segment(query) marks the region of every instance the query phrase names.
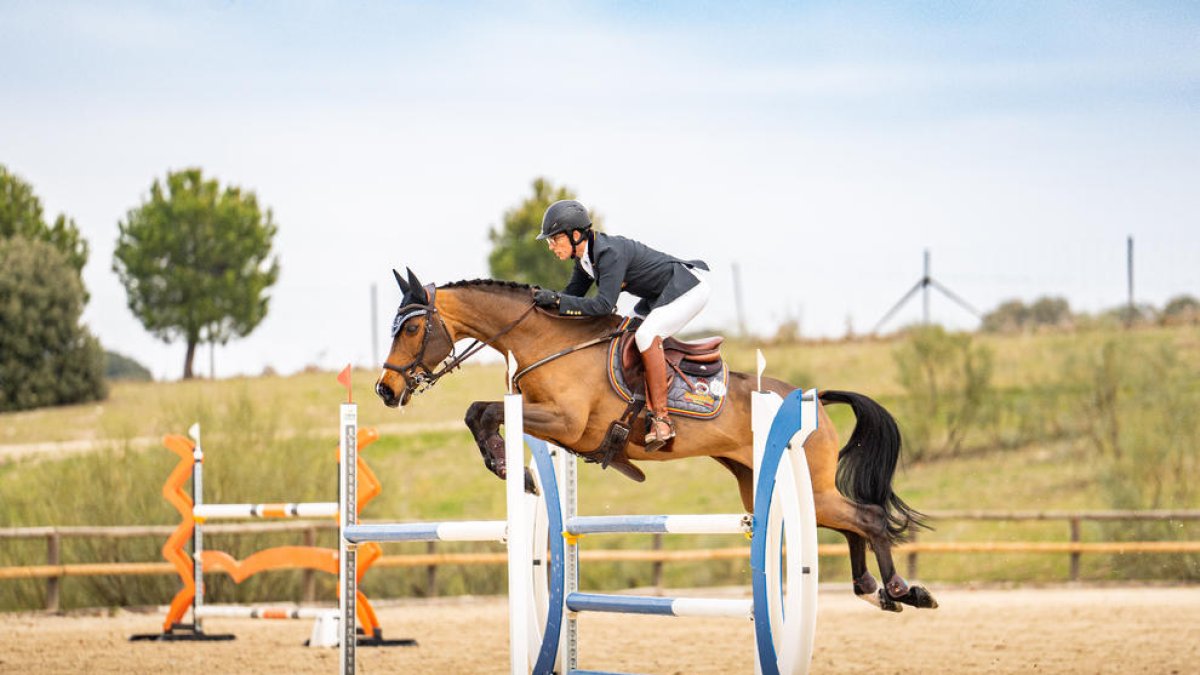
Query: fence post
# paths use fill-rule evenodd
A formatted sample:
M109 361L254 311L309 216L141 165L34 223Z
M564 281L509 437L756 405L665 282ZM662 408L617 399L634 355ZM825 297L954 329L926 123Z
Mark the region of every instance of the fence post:
M656 560L653 564L653 584L656 590L656 595L663 596L663 560ZM661 533L655 533L653 536L652 548L656 551L661 551L663 539Z
M45 610L50 611L58 611L60 606L61 576L53 576L47 578ZM47 564L53 566L61 564L60 547L60 536L56 531L47 535Z
M437 594L437 564L429 564L426 569L426 597L435 597ZM436 551L436 542L430 540L426 546L428 554L434 554Z
M1070 581L1078 581L1080 574L1080 563L1081 551L1073 551L1070 555ZM1076 516L1070 519L1070 539L1072 543L1078 543L1081 541L1080 524L1080 518Z
M907 555L907 577L911 580L918 578L918 554L916 550L910 550ZM915 527L910 531L911 535L910 543L916 543L918 536Z
M315 570L309 569L304 569L302 580L303 586L303 602L307 604L315 602L316 590ZM304 546L309 547L315 547L317 534L315 527L309 527L304 530Z

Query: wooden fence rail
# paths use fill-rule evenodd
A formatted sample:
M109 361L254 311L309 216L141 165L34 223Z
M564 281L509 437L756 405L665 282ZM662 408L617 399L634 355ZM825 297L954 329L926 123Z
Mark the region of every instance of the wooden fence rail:
M1200 541L1081 542L1081 523L1085 521L1200 521L1200 510L1161 510L1153 511L940 511L927 514L935 521L1066 521L1069 525L1069 541L941 542L916 541L897 547L897 553L907 556L909 577L916 577L920 553L955 554L1000 553L1062 554L1070 555L1070 580L1079 580L1079 559L1082 554L1133 554L1200 553ZM0 539L45 539L47 547L46 565L0 567L0 580L21 579L47 579L46 609L54 611L59 607L62 578L76 576L127 575L168 575L176 573L167 562L143 562L64 564L60 561L62 538L91 538L108 539L168 536L177 526L72 526L58 527L0 528ZM653 538L653 550L584 549L580 558L595 562L653 562L655 586L662 587L662 567L666 563L745 559L750 554L747 547L663 550L661 534ZM432 595L436 587L436 569L443 565L505 564L507 558L503 552L453 553L437 552L431 543L423 554L385 555L374 564L378 567L427 567L427 591ZM334 524L326 521L293 521L285 522L221 524L205 525L206 534L249 534L297 531L304 533L304 545L314 545L318 530L334 530ZM821 556L844 556L849 553L843 544L821 544L818 549ZM304 580L304 600L311 603L315 594L315 582L309 569Z

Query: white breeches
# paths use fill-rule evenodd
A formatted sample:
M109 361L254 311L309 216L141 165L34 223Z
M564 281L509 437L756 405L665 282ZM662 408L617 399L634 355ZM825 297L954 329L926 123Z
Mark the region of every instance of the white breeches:
M688 324L692 319L704 309L710 296L711 288L707 280L707 271L692 267L689 271L697 277L699 283L694 287L670 303L652 310L635 333L635 340L639 351L645 352L652 344L655 337L665 338L675 334Z

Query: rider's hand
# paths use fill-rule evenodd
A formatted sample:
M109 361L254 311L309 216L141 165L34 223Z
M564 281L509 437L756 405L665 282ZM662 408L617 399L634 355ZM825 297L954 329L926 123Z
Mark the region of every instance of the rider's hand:
M540 307L549 308L558 308L560 300L560 295L558 292L542 289L540 289L534 292L534 303Z

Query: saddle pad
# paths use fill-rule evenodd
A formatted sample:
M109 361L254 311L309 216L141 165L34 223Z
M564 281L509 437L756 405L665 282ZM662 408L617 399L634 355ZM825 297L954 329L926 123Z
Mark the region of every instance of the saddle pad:
M712 419L719 415L723 408L726 397L728 381L728 367L722 362L720 371L709 375L687 375L694 389L689 388L689 384L669 367L668 372L671 379L668 388L668 410L671 414L700 419ZM609 381L615 392L627 403L633 401L633 395L625 382L620 361L619 348L620 340L613 340L609 346L608 363ZM638 392L638 398L644 398L644 392Z

